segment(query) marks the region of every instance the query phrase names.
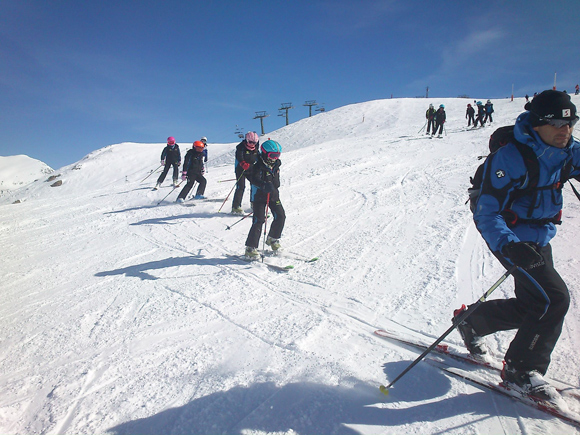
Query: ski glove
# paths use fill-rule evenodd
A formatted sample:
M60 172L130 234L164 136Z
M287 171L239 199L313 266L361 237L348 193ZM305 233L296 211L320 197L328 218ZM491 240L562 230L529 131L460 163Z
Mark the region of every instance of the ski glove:
M240 161L240 165L244 170L248 170L250 168L250 164L248 162L242 161L241 163Z
M539 249L536 244L528 242L515 242L511 241L502 248L502 252L504 256L511 260L514 265L527 269L533 266L539 266L545 264L545 262L538 250Z

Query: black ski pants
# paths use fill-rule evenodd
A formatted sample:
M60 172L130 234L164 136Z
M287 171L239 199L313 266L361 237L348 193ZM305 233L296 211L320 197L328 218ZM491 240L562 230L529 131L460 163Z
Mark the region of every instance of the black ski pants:
M266 203L261 201L254 201L253 206L253 217L252 226L249 231L245 245L251 247L258 248L262 230L262 225L264 224L266 216ZM268 206L272 213L273 219L268 235L269 236L275 239L280 239L285 223L285 211L279 199L274 201L269 202Z
M232 204L232 208L237 208L241 207L243 196L245 189L245 182L249 175L249 171L246 171L238 165L235 170L236 178L237 181Z
M488 122L488 119L491 124L493 122L492 115L491 113L486 113L485 118L484 117L483 123Z
M564 319L569 307L570 299L568 288L554 267L551 248L549 244L540 250L546 264L527 270L519 268L513 274L515 285L515 298L488 301L481 304L467 319L477 334L483 336L499 331L518 329L505 355L505 361L518 370L536 370L545 375L549 365L551 354L561 333ZM506 268L511 267L511 263L499 253L494 254Z
M427 128L426 133L429 134L431 130L432 131L435 132L435 119L433 118L427 120Z
M438 130L438 134L441 135L443 130L443 123L436 123L434 128L432 134L433 135L437 134L437 130Z
M468 116L468 127L471 126L472 122L475 126L475 119L473 114L469 115Z
M483 128L484 124L483 115L478 115L474 123L474 127L477 127L478 121Z
M199 174L193 175L187 178L187 184L183 188L180 193L178 197L185 200L193 186L196 181L199 183L197 190L196 195L203 195L206 187L207 181L203 175Z
M158 185L164 182L166 176L168 173L171 166L173 166L173 181L177 181L178 179L179 172L179 168L177 163L174 163L166 162L164 169L157 181Z

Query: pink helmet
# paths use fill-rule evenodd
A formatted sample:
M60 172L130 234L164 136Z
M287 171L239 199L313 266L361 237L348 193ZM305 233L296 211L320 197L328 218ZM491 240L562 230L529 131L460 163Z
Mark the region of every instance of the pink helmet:
M258 137L257 133L252 131L253 132L249 132L245 135L246 147L250 150L254 150L259 141L259 137Z
M168 137L167 140L167 144L171 145L175 144L175 138L173 137Z

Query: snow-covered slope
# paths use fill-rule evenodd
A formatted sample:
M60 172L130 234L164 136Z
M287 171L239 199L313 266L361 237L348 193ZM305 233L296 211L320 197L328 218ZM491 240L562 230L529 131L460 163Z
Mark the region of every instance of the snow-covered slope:
M403 99L374 101L348 106L308 118L267 135L283 144L281 197L288 217L282 241L287 250L307 257L320 256L318 263L306 264L290 259L272 259L282 264L293 263L297 270L279 274L259 264L247 264L226 256L243 252L250 219L231 226L239 218L229 215L231 196L217 213L233 185L233 164L234 144L209 144L208 200L184 206L173 203L178 193L166 187L151 192L157 173L142 182L158 166L163 144L124 143L97 150L79 162L59 170L62 186L52 187L42 179L0 199L0 243L3 248L0 284L0 433L231 434L285 433L302 434L418 434L577 433L577 429L531 409L449 377L423 362L399 381L387 399L376 388L401 372L418 354L373 336L373 330L382 327L436 337L449 327L453 308L475 301L503 272L475 230L466 201L468 182L486 151L491 127L465 130L465 99L431 100ZM565 219L553 244L558 268L572 291L572 305L548 375L578 387L580 328L577 290L580 286L576 242L580 233L580 204L566 188ZM446 105L448 120L443 139L430 139L419 133L429 102ZM523 101L497 100L494 126L512 123L523 108ZM513 332L489 337L488 344L498 356L505 352ZM513 292L511 281L501 286L491 297L509 297ZM453 333L448 340L460 344L459 334ZM242 206L249 208L247 192Z
M0 157L0 195L5 194L10 191L20 188L53 172L49 166L42 162L24 155Z

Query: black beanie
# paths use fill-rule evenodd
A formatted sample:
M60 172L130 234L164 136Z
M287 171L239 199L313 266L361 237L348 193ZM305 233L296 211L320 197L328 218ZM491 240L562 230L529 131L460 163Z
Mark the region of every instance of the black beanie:
M533 123L537 125L542 124L541 120L550 119L572 120L576 118L576 107L571 101L570 96L566 93L554 90L545 90L533 98L532 102L526 107L536 118Z

